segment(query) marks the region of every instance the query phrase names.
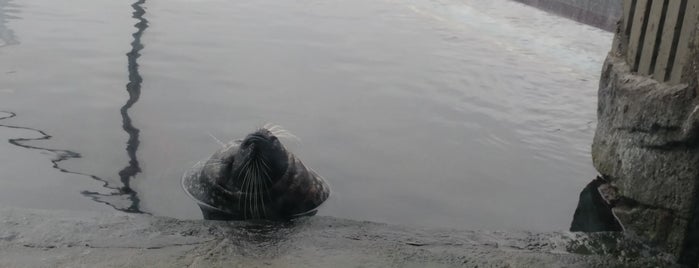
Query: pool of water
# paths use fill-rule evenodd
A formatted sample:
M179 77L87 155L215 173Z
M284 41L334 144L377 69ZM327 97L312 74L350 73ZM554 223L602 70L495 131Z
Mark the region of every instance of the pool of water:
M580 191L596 174L590 160L590 146L595 127L597 82L603 59L611 44L612 34L505 0L271 0L249 1L198 0L142 0L138 1L76 0L69 4L51 0L0 0L0 112L0 141L0 176L0 204L41 209L118 210L189 219L202 217L198 208L180 188L180 175L220 147L212 136L222 140L236 139L269 122L279 124L301 139L285 142L291 151L328 180L334 193L319 214L346 218L417 226L536 231L567 229Z

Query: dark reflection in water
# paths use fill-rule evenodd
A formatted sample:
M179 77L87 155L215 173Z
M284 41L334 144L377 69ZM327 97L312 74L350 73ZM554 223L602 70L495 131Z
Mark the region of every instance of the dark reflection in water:
M68 150L54 149L26 144L27 142L34 141L49 140L53 137L45 132L45 131L33 128L4 124L0 124L0 127L33 131L41 135L40 137L34 138L13 138L8 140L9 143L19 147L33 150L37 150L51 153L56 156L51 160L53 168L65 173L89 177L103 183L103 187L113 190L119 191L116 193L105 195L93 192L84 191L83 194L90 197L94 200L108 205L117 210L134 213L144 213L138 207L138 203L134 202L131 205L124 208L106 201L98 199L98 196L115 196L124 195L123 190L109 185L108 181L104 179L94 175L73 171L61 167L59 163L70 159L81 158L79 153ZM16 113L7 111L1 111L7 115L0 117L0 120L10 119L16 117ZM134 193L127 193L129 199L134 200L138 200Z
M30 145L26 142L52 139L50 135L42 130L28 127L0 124L0 127L33 131L42 135L37 138L15 138L7 140L10 144L28 149L44 151L51 153L56 156L51 160L55 169L65 173L86 176L103 183L103 187L115 191L107 194L97 192L83 191L82 194L89 197L94 201L108 205L117 210L130 213L145 213L140 208L140 200L137 194L133 189L130 182L135 175L141 172L140 166L136 154L140 143L139 138L139 129L133 126L128 110L139 100L142 78L139 73L137 60L143 47L140 40L143 33L148 26L148 22L143 16L146 12L141 6L146 0L140 0L131 5L134 11L132 17L139 21L134 25L138 29L132 36L131 49L127 54L128 63L129 81L125 87L130 97L125 104L121 107L120 112L123 121L122 126L129 136L126 149L129 160L129 164L118 173L123 186L119 187L111 185L108 180L94 175L73 171L60 167L59 163L63 161L82 157L79 153L68 150L53 149ZM2 12L9 1L0 0L0 40L4 42L0 44L11 44L14 37L9 29L4 27L5 17ZM0 120L9 119L17 116L15 112L2 111L8 115L0 117Z
M139 129L133 126L132 121L127 111L139 100L142 81L143 80L139 72L137 60L140 56L140 52L144 47L141 43L141 37L148 25L148 21L144 17L145 11L141 6L146 0L141 0L131 5L134 8L133 17L140 21L134 26L139 30L133 34L134 40L131 44L131 51L127 53L128 63L129 82L126 86L129 98L124 106L120 110L123 121L123 129L128 133L129 137L126 150L129 157L129 165L122 169L119 173L121 180L124 185L123 189L127 192L135 192L130 186L130 179L141 171L136 154L140 143L139 138ZM138 200L137 197L133 202L137 204Z
M17 17L8 14L12 14L7 10L15 5L10 0L0 0L0 47L10 45L19 44L13 31L9 29L6 25L8 19L16 19Z
M0 124L0 127L27 130L39 133L42 137L32 138L14 138L7 140L11 144L28 149L45 151L56 155L56 157L50 161L53 163L53 168L65 173L88 176L98 180L102 180L94 176L87 174L71 171L60 167L59 162L75 158L81 158L80 154L72 151L46 148L29 145L25 144L25 142L33 141L48 140L52 138L44 131L28 127L15 126L13 125ZM17 113L6 111L1 111L7 115L0 117L0 121L18 116L15 114Z
M144 47L140 40L148 25L148 21L144 18L145 10L142 6L146 0L140 0L131 5L134 11L132 17L139 21L134 25L138 30L132 34L131 50L127 53L128 65L129 81L125 87L130 97L125 104L121 107L120 112L122 119L122 128L126 131L129 136L127 143L126 151L129 158L129 164L119 172L120 180L123 184L118 193L107 195L91 192L83 192L83 194L90 196L93 200L111 205L108 200L112 195L120 195L125 196L130 203L127 207L117 209L128 212L143 213L140 209L140 200L136 192L131 186L131 179L141 171L137 155L138 148L140 143L139 136L140 130L134 126L128 112L131 107L139 100L141 89L141 85L143 80L138 69L139 66L137 60L141 54L139 53Z

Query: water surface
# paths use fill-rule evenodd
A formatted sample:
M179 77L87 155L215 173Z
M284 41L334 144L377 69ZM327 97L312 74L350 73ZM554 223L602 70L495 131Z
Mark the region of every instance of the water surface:
M329 0L289 0L235 1L211 0L72 1L70 5L48 0L0 0L0 110L16 113L16 117L0 120L0 124L22 128L0 127L0 140L43 138L0 144L0 204L43 209L105 210L115 209L181 218L201 218L198 208L180 189L180 174L219 148L211 135L223 140L239 138L269 121L283 126L302 140L287 142L289 148L331 183L333 195L319 214L346 218L419 226L517 230L555 230L568 228L581 188L595 176L589 154L595 123L597 81L602 62L611 42L611 34L505 0Z

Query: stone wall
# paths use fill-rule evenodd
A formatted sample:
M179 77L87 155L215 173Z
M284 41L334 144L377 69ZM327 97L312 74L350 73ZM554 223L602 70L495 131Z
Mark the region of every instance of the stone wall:
M669 86L644 77L633 75L624 61L614 56L610 56L605 65L599 89L598 126L592 149L593 162L600 173L606 176L627 201L613 209L627 229L647 237L656 244L678 253L683 244L688 222L692 218L699 177L699 149L696 145L697 125L699 121L697 117L697 96L696 87L687 85Z
M681 78L678 83L660 82L648 74L641 74L632 70L628 62L628 31L622 30L623 24L617 32L615 43L603 67L598 94L598 126L592 147L593 162L598 171L607 177L620 192L622 201L613 210L629 232L635 233L656 245L675 254L680 262L696 267L699 262L699 132L699 89L697 85L699 59L697 51L697 26L695 21L685 26L689 35L679 39L688 41L677 43L677 47L687 46L687 54L681 57L687 61L681 66ZM697 4L697 0L689 0L689 4ZM697 17L696 11L686 15Z
M541 9L555 14L610 31L614 30L617 22L621 16L622 12L622 0L515 0Z

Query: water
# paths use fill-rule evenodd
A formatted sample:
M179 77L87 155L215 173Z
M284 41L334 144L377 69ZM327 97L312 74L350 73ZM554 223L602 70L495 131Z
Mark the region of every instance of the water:
M0 127L0 140L42 138L41 130L52 137L39 140L22 140L0 144L0 204L40 209L107 210L115 209L181 218L201 218L200 209L180 190L180 175L219 147L210 134L223 140L238 138L269 121L283 126L302 140L286 142L291 150L330 182L334 194L318 214L345 218L419 226L501 230L559 230L568 228L581 189L596 175L589 154L595 123L597 80L612 34L547 14L527 6L505 0L329 0L274 0L246 1L198 0L140 1L75 0L69 4L47 0L0 0L0 110L16 113L16 117L0 120L0 124L25 128Z

